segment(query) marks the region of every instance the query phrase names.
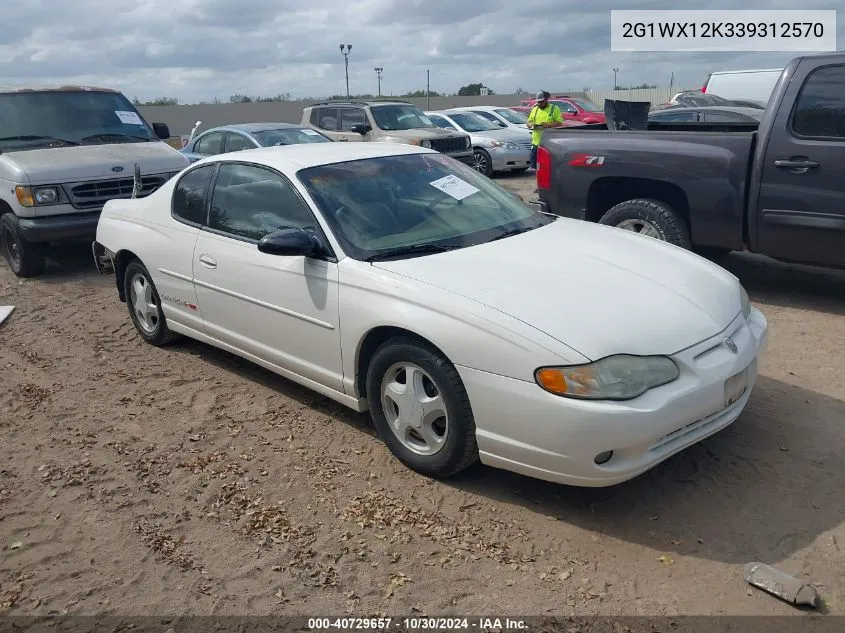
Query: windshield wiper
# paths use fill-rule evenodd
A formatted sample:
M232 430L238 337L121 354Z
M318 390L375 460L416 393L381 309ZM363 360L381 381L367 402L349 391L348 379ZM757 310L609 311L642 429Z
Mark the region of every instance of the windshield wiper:
M494 241L506 238L535 229L536 227L521 227L505 231L494 237L489 241Z
M82 141L95 140L93 139L116 138L125 138L137 140L146 142L150 140L149 138L140 136L120 133L101 133L87 136L82 138Z
M19 140L27 141L32 140L32 141L45 140L60 142L70 145L78 146L78 142L60 138L51 136L33 135L19 135L15 136L9 136L0 138L0 141Z
M371 262L395 256L422 254L445 252L457 248L457 246L447 246L435 244L416 244L380 252L365 258L364 261Z

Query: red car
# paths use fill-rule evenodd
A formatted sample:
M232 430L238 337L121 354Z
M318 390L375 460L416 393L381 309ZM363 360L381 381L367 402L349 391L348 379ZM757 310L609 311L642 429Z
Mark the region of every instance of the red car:
M576 121L584 124L605 123L606 119L603 109L588 100L569 97L570 96L552 96L549 101L557 105L560 109L565 121ZM532 106L537 102L535 98L522 100L520 106L513 107L513 109L527 113L531 110Z

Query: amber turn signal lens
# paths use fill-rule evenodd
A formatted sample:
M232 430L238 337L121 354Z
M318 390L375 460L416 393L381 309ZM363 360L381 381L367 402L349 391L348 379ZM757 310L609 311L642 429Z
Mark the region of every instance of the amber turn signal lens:
M568 390L568 386L565 377L561 371L549 368L538 371L536 377L537 381L542 387L551 392L559 394L566 394Z
M15 189L16 196L21 206L26 207L30 207L35 206L35 200L34 202L32 191L30 187L21 186L17 186Z

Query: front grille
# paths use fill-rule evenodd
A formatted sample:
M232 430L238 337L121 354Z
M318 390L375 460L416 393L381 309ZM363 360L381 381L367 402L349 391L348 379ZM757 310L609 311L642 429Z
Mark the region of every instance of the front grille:
M444 138L442 139L435 139L431 141L432 145L432 149L442 153L459 152L467 150L468 146L466 140L463 138Z
M64 185L65 192L73 206L78 209L88 209L102 207L109 199L130 198L132 193L134 182L134 178L123 178L77 183L72 183ZM152 175L150 176L142 176L142 187L139 197L144 197L152 193L168 180L165 175Z
M521 149L527 150L531 150L533 146L531 142L521 142L523 143L518 143Z

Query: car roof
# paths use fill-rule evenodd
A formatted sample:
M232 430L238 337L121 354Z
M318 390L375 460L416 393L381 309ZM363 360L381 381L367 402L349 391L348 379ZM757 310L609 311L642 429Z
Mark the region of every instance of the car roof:
M114 89L94 86L84 85L54 84L43 84L41 85L0 85L0 93L38 92L51 91L90 91L114 93L120 93Z
M246 161L264 165L282 171L294 171L305 168L362 159L417 154L438 154L435 150L407 144L383 142L357 143L326 143L300 144L243 150L207 157L197 161L195 165L214 162L229 161Z
M442 111L444 112L455 111L478 110L483 110L487 111L505 109L511 109L515 106L505 106L483 105L476 106L464 106L449 108Z
M240 131L250 133L276 129L300 129L304 127L300 124L295 124L284 122L276 123L247 123L229 124L210 128L200 133L202 134L213 131L229 130L230 131Z
M700 106L678 107L666 108L658 111L661 112L673 112L693 110L702 111L722 111L761 116L764 111L756 108L738 106L716 105L714 106Z
M364 100L360 101L352 100L331 100L314 103L306 107L305 109L317 107L348 106L371 106L394 105L414 105L413 103L402 100L396 100L387 99L383 100Z

